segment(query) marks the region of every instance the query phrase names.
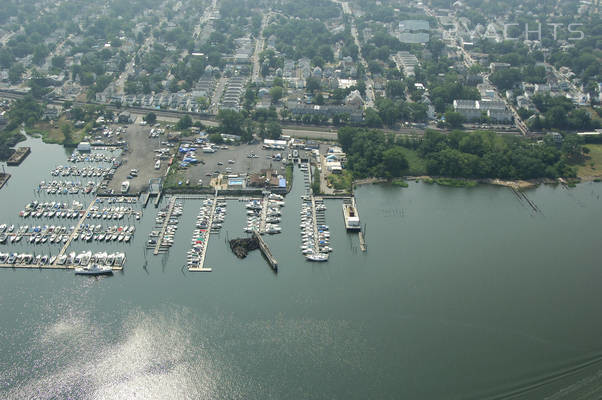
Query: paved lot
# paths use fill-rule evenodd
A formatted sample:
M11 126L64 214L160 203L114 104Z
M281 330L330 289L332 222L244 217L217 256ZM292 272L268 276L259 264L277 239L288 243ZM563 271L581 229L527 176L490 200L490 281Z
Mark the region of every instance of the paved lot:
M165 174L167 168L168 160L161 160L161 167L158 171L154 168L156 160L154 150L167 147L161 143L165 138L149 138L150 127L129 124L125 138L128 142L128 152L124 152L122 155L123 164L117 169L115 174L109 185L109 189L119 192L121 191L121 183L127 179L131 169L138 169L138 176L130 180L130 193L135 193L143 191L147 189L150 178L161 177Z
M246 145L232 146L228 145L228 149L222 149L218 150L214 153L203 153L200 148L196 151L197 159L204 161L204 165L200 163L196 165L192 165L188 168L179 170L184 180L189 179L191 184L198 184L198 180L202 179L203 186L208 186L211 178L216 175L216 171L223 174L248 174L258 172L263 169L271 168L277 170L283 174L285 173L285 163L273 160L272 156L279 153L284 157L288 154L288 150L263 150L261 144L254 145ZM257 157L253 158L247 156L254 153ZM232 159L234 163L228 163ZM223 165L218 165L219 161ZM230 167L230 171L226 170Z

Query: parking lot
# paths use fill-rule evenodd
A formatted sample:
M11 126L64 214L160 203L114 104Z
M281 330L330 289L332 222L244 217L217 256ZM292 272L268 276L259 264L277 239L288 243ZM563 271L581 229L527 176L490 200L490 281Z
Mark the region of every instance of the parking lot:
M128 151L122 154L122 159L123 163L116 171L113 178L110 183L108 188L119 194L121 190L121 182L126 181L131 169L138 169L138 176L131 179L129 193L137 193L143 191L148 187L149 179L164 176L168 165L168 160L162 160L159 169L155 169L156 158L154 150L167 147L161 144L161 138L149 138L150 127L131 124L127 128L127 132L124 136L128 143Z
M276 170L280 173L285 174L285 163L273 159L273 156L280 153L284 159L288 153L288 150L267 150L263 149L261 144L249 145L243 144L241 145L227 145L227 149L220 149L213 153L203 153L200 146L197 148L196 155L200 163L185 168L181 168L178 175L184 181L189 180L191 184L198 185L199 179L202 180L202 186L209 186L211 178L221 174L225 175L234 174L242 175L259 172L263 169L271 169Z

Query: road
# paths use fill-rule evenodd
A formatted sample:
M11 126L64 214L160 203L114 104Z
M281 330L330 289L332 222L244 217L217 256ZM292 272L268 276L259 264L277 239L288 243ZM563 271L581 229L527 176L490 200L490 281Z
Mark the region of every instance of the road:
M263 50L265 43L265 39L263 35L264 30L267 24L269 16L269 12L263 15L262 22L259 35L256 41L256 46L255 51L252 58L253 67L252 76L252 82L258 81L260 72L260 68L259 59L260 55Z
M363 56L362 52L362 48L360 43L357 29L354 16L349 6L348 2L339 1L333 0L337 3L342 7L343 13L348 15L350 17L351 25L351 33L354 39L354 41L358 49L358 57L365 71L366 77L365 84L366 82L366 99L365 108L373 108L375 100L374 87L373 81L369 75L368 64Z

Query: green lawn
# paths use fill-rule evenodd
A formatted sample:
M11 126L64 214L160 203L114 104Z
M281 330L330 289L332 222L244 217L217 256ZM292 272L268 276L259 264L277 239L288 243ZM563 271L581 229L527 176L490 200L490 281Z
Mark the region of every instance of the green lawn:
M409 164L408 175L415 176L426 175L426 163L424 159L421 159L417 153L417 151L403 147L402 148L403 152Z
M586 155L586 161L582 165L578 166L578 176L585 179L589 178L602 177L602 144L589 144L585 145L589 150L589 154Z

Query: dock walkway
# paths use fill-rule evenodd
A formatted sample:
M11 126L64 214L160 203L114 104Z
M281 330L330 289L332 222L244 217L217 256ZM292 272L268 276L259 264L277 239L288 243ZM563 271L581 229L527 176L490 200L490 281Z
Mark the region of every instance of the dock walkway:
M265 257L267 259L268 263L274 272L277 272L278 268L278 264L276 260L272 254L269 248L258 231L254 230L253 232L253 236L258 240L259 246L262 253Z
M269 204L268 198L264 196L262 203L262 207L260 216L260 220L259 233L261 234L265 233L266 229L266 224L267 212Z

